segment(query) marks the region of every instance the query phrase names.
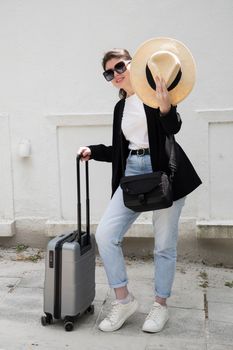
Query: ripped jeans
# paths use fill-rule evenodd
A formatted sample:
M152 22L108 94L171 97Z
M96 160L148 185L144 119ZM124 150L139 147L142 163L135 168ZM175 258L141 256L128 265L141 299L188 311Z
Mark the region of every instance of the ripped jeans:
M140 214L129 209L124 205L122 191L119 186L111 200L98 226L96 233L96 240L99 252L102 259L110 288L118 288L128 285L128 280L125 263L121 247L121 243L125 234L130 227ZM185 201L185 197L174 202L171 208L159 210L153 212L153 227L155 236L154 259L154 291L156 295L162 298L166 298L170 296L176 268L176 252L178 233L178 224L182 208ZM128 156L125 175L135 175L152 172L150 157L149 155L142 156L132 155Z

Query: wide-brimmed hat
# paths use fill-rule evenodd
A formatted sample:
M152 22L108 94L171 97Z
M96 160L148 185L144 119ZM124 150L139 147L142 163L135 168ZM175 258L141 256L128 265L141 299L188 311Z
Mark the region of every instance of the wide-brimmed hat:
M181 42L175 39L164 37L157 37L149 40L143 43L137 50L132 59L130 70L131 83L135 92L142 101L147 105L156 108L158 107L158 103L156 99L156 86L154 78L157 75L164 78L169 94L172 106L175 105L182 101L191 91L195 83L196 69L194 59L189 49Z

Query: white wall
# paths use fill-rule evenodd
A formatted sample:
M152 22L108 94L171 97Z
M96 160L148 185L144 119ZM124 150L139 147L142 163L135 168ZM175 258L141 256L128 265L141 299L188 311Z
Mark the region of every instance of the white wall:
M231 180L233 166L230 151L233 147L231 136L233 119L232 88L232 16L233 2L229 0L209 0L203 1L167 0L159 1L151 0L99 1L75 0L1 0L0 5L0 138L1 163L0 202L0 237L23 233L34 236L39 233L52 235L62 230L75 221L75 152L81 144L111 142L111 115L118 93L105 82L102 76L101 60L104 52L114 47L126 47L132 54L143 41L156 36L169 36L183 41L191 50L197 62L197 83L192 93L179 107L184 126L177 139L186 151L205 183L188 198L183 214L183 222L196 222L231 221L230 199L233 193ZM110 195L110 164L91 163L92 222L97 224ZM31 157L23 159L18 156L19 143L25 138L31 141ZM221 156L221 168L227 177L225 190L231 194L225 199L218 187L222 181L221 172L217 173L219 153ZM146 213L138 222L147 223L149 219ZM141 230L136 227L130 234L141 235Z

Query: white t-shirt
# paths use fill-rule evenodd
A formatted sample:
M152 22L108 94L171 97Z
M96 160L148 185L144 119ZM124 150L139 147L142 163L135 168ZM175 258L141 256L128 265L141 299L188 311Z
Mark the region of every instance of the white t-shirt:
M144 107L142 102L135 93L125 100L125 104L122 121L122 130L126 139L129 141L129 149L133 150L138 149L145 148L149 148L148 133L147 126L147 122Z

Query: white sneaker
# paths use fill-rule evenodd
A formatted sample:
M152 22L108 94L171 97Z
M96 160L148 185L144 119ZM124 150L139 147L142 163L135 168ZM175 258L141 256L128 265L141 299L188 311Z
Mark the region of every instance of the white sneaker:
M99 325L99 329L105 332L109 332L113 331L118 330L129 317L137 310L138 304L137 300L132 296L132 300L128 303L127 304L123 304L117 301L112 302L112 308L107 316Z
M161 331L165 325L169 318L167 306L163 306L160 304L156 302L155 301L150 312L146 318L146 319L143 325L142 330L145 332L155 333Z

